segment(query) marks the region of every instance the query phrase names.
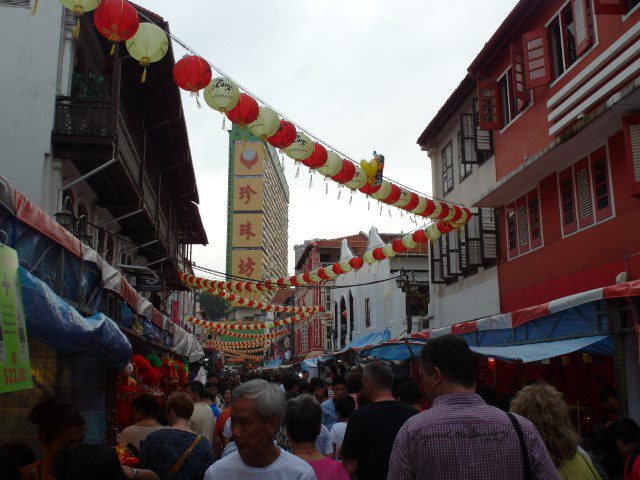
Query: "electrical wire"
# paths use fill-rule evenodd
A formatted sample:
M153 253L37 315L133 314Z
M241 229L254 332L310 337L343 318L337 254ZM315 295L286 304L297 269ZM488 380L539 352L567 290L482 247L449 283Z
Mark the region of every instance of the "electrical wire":
M221 68L207 59L171 32L165 31L170 38L179 45L190 53L198 56L207 62L212 69L235 83L240 88L255 99L278 114L282 118L290 122L296 126L297 130L306 134L317 142L322 144L353 163L359 166L359 162L355 161L352 157L339 150L318 136L303 127L297 122L293 120L247 88L228 74ZM463 207L463 204L441 199L432 195L428 195L413 188L404 185L387 177L383 177L388 181L397 185L409 191L430 199L436 200ZM142 12L138 10L138 14L146 20L156 25L156 23Z

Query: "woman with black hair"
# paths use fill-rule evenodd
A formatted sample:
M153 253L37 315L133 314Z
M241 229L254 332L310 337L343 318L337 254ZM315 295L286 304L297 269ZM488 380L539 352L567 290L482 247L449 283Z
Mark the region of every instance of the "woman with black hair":
M624 465L623 470L624 480L640 480L640 428L637 423L628 418L620 418L612 423L609 428L612 436L615 439L620 457Z
M135 423L124 429L121 435L121 442L137 456L139 454L141 442L145 440L148 435L153 432L164 427L158 422L157 418L160 412L160 406L154 397L149 394L142 394L133 398L132 405L131 414Z

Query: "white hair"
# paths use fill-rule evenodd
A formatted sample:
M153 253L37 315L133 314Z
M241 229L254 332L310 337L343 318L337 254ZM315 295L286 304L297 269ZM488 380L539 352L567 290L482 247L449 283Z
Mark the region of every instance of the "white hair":
M277 417L281 423L285 415L287 405L287 401L284 395L280 390L278 386L261 379L256 379L242 384L234 389L232 396L233 400L240 398L244 398L255 401L257 411L263 421L269 421L272 417Z

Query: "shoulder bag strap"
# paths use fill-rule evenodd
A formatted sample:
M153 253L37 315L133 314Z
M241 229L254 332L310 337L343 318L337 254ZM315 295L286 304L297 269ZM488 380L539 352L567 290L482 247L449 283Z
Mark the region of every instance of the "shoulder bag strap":
M520 445L522 457L523 459L524 477L525 480L532 480L532 473L528 451L525 441L523 432L521 427L515 416L512 413L508 412L507 415L511 422L517 434Z
M169 478L178 471L189 456L202 438L199 434L196 437L189 447L185 450L181 456L172 466L167 472L163 479L163 480L167 480Z

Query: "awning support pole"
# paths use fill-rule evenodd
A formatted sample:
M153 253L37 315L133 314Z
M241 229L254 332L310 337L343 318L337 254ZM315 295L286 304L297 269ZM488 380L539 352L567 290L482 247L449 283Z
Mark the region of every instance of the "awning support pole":
M624 342L622 330L621 301L617 299L609 299L606 303L609 329L613 338L614 346L614 366L616 378L619 407L621 417L627 417L629 414L628 402L627 381L625 358Z
M144 209L138 209L134 211L123 215L119 217L109 220L101 224L100 227L104 227L111 224L138 214L144 211L142 210Z
M118 162L119 160L115 158L112 159L93 170L75 180L72 181L66 185L60 188L60 191L63 192L82 182L87 179L96 174L107 168L113 164Z

